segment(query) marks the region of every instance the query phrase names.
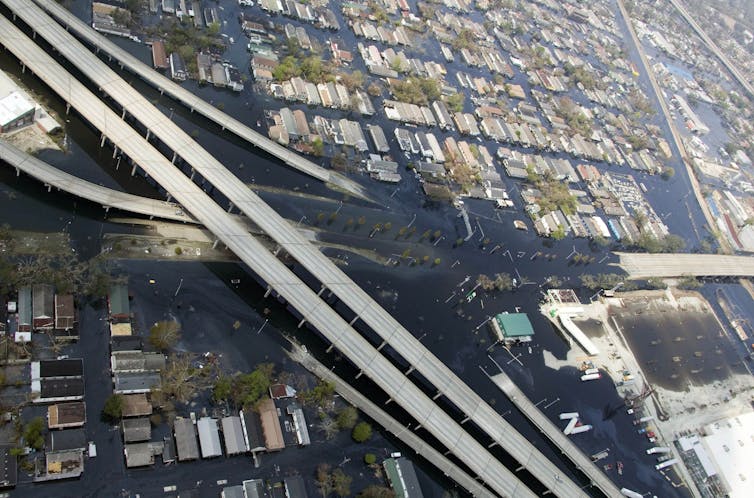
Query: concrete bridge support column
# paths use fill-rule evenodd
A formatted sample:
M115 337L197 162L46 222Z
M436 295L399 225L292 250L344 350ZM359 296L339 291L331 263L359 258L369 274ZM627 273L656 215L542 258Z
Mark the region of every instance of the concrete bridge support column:
M119 167L121 160L122 156L118 156L116 164L116 172L119 168Z
M16 176L19 177L20 175L20 169L17 167L15 168L16 172Z
M356 315L349 323L351 326L360 318L359 315Z
M301 328L306 322L306 319L302 319L299 323L297 327L297 328Z
M145 140L148 141L151 135L151 131L152 130L148 129L145 137Z
M321 296L322 292L323 293L325 289L326 291L326 287L325 285L321 285L321 287L317 294L317 296Z
M330 344L330 346L326 349L326 353L330 353L334 348L334 344Z
M35 40L36 40L36 33L37 35L36 31L33 30L32 33L32 39Z
M228 213L232 213L231 212L234 206L232 201L230 201L229 204L229 206L227 210Z
M173 163L174 165L177 158L177 152L174 152L172 157L171 161L172 165Z
M121 119L124 120L126 116L126 110L125 108L122 110Z
M71 104L70 103L66 103L66 115L68 115L70 111L71 107Z
M422 424L418 424L414 427L414 431L418 431L422 426Z
M406 375L406 376L412 373L415 369L415 367L413 365L403 374Z
M219 239L215 239L213 242L212 248L215 249L216 249L217 246L219 242ZM266 296L268 294L265 294L265 298Z
M117 146L115 146L113 150L113 154L112 157L114 160L119 150Z
M436 400L440 397L442 396L442 392L438 391L433 397L432 400Z
M104 209L106 213L108 213L110 209L110 206L103 206Z
M22 74L25 74L26 65L23 63L21 63L22 69Z
M45 184L45 186L47 189L48 193L52 192L51 191L51 187L52 188L51 184Z
M264 295L265 299L266 298L271 294L272 290L271 286L268 285L268 286ZM218 240L215 241L215 247L218 241ZM214 246L213 247L214 249Z
M386 400L384 404L386 405L392 402L393 401L392 398L388 398L387 402Z
M461 424L462 425L469 421L470 419L471 418L467 416L466 418L465 418L460 422Z
M274 256L277 256L282 248L282 246L277 246L274 252L273 253Z
M498 444L497 442L493 442L487 446L488 449L493 447L497 445Z
M193 180L195 176L196 172L192 167L191 169L190 180L194 181Z
M134 164L131 171L131 176L133 177L136 173L137 169L137 165L135 164Z
M166 202L170 203L172 199L172 195L169 193L167 193Z
M100 146L101 148L104 147L105 142L106 138L107 137L103 134L101 135Z
M358 379L363 375L363 371L361 369L356 376L355 378Z
M381 344L378 346L377 351L381 351L386 344L386 341L383 340Z

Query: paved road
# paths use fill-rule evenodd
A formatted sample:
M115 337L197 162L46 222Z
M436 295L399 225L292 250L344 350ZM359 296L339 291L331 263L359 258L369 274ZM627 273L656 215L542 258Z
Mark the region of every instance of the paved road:
M654 277L678 277L686 275L698 277L754 277L754 257L742 256L707 254L671 254L625 253L618 252L619 262L613 264L621 267L628 275L628 279L644 279Z
M683 142L667 106L664 95L657 81L653 70L645 54L642 46L637 36L630 17L628 13L623 0L617 0L618 7L625 21L633 42L660 106L671 133L674 142L681 156L681 160L686 170L691 186L701 210L710 229L718 226L701 191L699 183ZM732 251L729 242L723 237L718 237L718 243L727 252Z
M165 93L191 110L198 113L247 142L284 161L287 165L315 178L337 186L358 197L368 198L363 188L357 183L338 173L326 169L273 141L218 109L145 64L91 28L55 1L38 0L38 4L93 46L113 57L124 67L160 91Z
M557 446L559 450L571 460L573 464L592 479L595 484L602 489L607 489L613 485L609 477L604 474L563 432L544 415L514 383L506 373L502 372L489 378L498 386L520 411L524 415Z
M310 354L303 347L293 344L292 351L289 355L316 376L335 385L336 390L346 401L355 406L410 447L418 454L430 462L447 476L453 479L475 497L494 498L494 494L471 476L461 470L442 454L424 441L407 427L399 422L357 390L334 373Z
M189 223L197 223L194 218L184 213L180 205L173 203L130 194L105 187L86 181L62 171L24 152L5 141L0 139L0 160L5 162L50 187L65 191L101 205L106 209L112 208L153 217Z
M472 390L398 322L324 255L299 234L294 228L213 157L200 147L178 127L54 21L33 4L19 0L2 0L8 7L54 46L84 74L162 140L169 144L180 156L293 257L355 313L412 366L496 442L540 481L560 497L587 496L573 481L560 479L561 471L477 394ZM602 490L609 496L615 489Z
M469 469L500 496L532 497L536 496L508 469L378 351L290 270L251 235L237 217L230 215L97 97L9 21L0 15L0 42L43 82L77 110L90 124L104 133L129 158L137 164L234 252L262 281L267 283L329 341L442 444L468 465Z
M751 98L754 98L754 89L750 83L738 70L700 26L696 22L681 3L677 0L670 0L671 3L702 40L710 51L714 54L745 90Z

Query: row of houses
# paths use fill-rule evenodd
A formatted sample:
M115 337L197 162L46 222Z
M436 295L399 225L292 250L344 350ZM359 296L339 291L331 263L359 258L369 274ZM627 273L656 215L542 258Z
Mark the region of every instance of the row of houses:
M272 452L280 451L287 447L280 419L281 416L274 397L279 400L289 397L284 386L275 384L269 389L272 397L263 399L254 410L241 410L238 414L220 418L204 417L197 419L192 413L190 418L179 417L174 420L173 428L178 461L186 461L213 458L223 456L223 446L227 457L249 453ZM297 446L308 446L311 442L302 408L297 403L288 401L285 407L285 416L290 417L285 424L291 427ZM282 387L284 395L275 394ZM220 433L222 433L222 446Z
M356 111L363 115L373 115L375 111L370 99L364 91L357 89L351 93L346 86L339 83L332 82L316 84L307 81L300 77L295 77L279 84L273 83L267 87L269 93L277 98L293 102L297 101L312 106L321 106L336 109Z
M221 61L219 57L213 55L208 53L203 52L196 55L197 62L198 80L201 83L211 83L213 86L221 88L228 88L236 92L242 92L244 85L239 70L234 66L226 62Z
M87 442L83 427L86 422L86 405L84 401L84 371L82 359L61 358L54 360L43 360L31 362L30 369L32 400L36 404L52 403L47 410L47 426L49 430L45 439L44 465L35 472L34 481L39 482L80 477L84 470L84 456L88 452L90 456L96 456L96 449Z
M316 7L312 5L298 2L294 0L259 0L259 7L266 11L275 14L279 13L298 20L311 23L318 27L335 31L340 30L340 25L333 11L326 7Z
M52 334L55 339L73 340L78 338L77 321L77 313L73 295L55 293L53 286L48 284L36 284L32 286L24 286L19 289L17 301L9 301L7 305L9 332L16 342L30 342L32 338L32 332L46 332Z

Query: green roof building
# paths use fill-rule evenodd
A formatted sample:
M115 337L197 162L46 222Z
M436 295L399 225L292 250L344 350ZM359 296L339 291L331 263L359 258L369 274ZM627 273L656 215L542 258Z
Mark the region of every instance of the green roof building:
M491 320L491 326L499 342L513 343L518 342L530 342L535 333L526 313L500 313Z
M110 286L108 298L109 308L111 318L118 319L128 319L130 316L130 310L128 294L128 285L119 284Z

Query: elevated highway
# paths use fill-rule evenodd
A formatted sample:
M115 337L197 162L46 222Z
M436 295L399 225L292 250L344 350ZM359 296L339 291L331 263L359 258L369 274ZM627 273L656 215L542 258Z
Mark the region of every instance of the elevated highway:
M363 188L357 183L338 173L326 169L273 141L205 101L145 64L87 25L55 1L39 0L38 4L92 46L118 61L121 67L128 70L161 92L165 93L191 110L201 115L250 144L255 146L276 157L291 167L321 181L335 185L353 195L363 198L368 198Z
M41 182L49 188L53 188L67 192L101 205L107 210L114 208L120 210L168 220L190 223L197 223L193 217L185 213L180 205L173 203L130 194L105 187L86 181L62 171L24 152L5 141L0 139L0 159L15 168L19 172L23 172Z
M694 254L686 253L676 254L624 253L618 252L619 262L613 264L623 269L628 275L629 279L667 278L687 276L698 277L754 277L754 257L744 256L709 254Z
M587 496L579 486L563 477L558 468L424 346L408 331L324 255L299 234L296 230L213 157L200 147L177 126L60 26L32 3L16 0L1 0L40 36L44 38L123 108L125 112L137 119L155 136L167 144L199 174L230 200L231 204L247 216L315 277L325 289L330 290L356 315L352 323L360 319L381 337L383 343L378 349L387 344L400 355L409 366L409 373L415 370L425 377L437 390L438 396L443 395L464 413L467 421L473 422L549 489L559 496ZM596 467L581 469L596 486L606 485L601 472ZM601 491L609 496L619 492L613 484Z
M748 94L750 98L754 98L754 89L751 84L740 72L736 67L699 25L688 12L679 0L670 0L670 2L705 44L709 50L713 53L738 82Z
M266 283L346 357L451 452L455 455L493 491L502 496L533 498L535 494L421 390L314 292L252 236L241 222L222 208L120 117L8 20L0 15L0 42L53 91L59 95L93 126L106 134L113 144L164 188L201 223L211 231L253 271L261 281Z

